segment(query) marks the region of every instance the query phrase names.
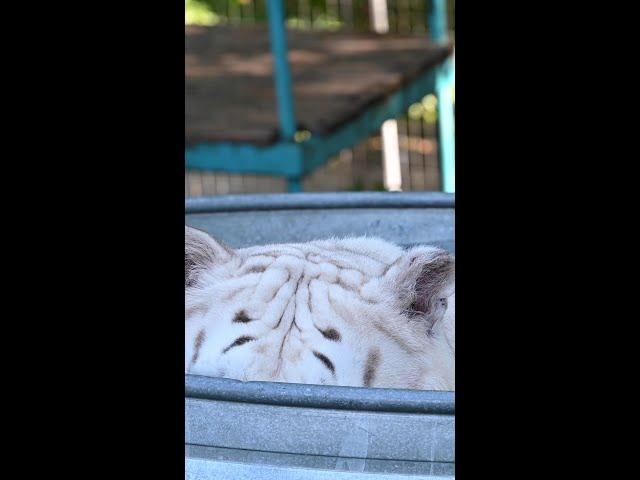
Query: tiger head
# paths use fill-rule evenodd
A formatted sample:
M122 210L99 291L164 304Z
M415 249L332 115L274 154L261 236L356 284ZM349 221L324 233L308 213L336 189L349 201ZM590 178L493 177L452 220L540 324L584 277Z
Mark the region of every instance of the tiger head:
M437 247L421 246L406 250L380 239L366 237L322 240L305 243L258 246L234 250L201 231L185 227L185 373L232 378L248 381L271 381L356 386L444 390L454 390L455 320L454 257Z

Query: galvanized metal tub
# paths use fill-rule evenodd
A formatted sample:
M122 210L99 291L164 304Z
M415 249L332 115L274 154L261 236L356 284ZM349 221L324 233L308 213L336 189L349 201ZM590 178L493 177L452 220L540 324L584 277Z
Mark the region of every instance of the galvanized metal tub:
M317 479L380 479L406 475L412 478L454 478L454 393L387 389L377 389L240 381L185 375L185 444L186 478ZM440 193L365 193L247 195L187 199L185 224L207 231L232 247L285 242L301 242L320 238L361 235L377 236L401 245L434 244L455 252L454 221L455 207L453 195Z

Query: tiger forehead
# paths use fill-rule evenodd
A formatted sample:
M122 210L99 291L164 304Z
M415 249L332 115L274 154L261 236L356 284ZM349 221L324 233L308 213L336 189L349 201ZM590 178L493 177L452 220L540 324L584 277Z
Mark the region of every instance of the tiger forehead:
M360 283L366 279L384 275L400 258L400 254L395 247L387 244L379 244L380 250L366 251L350 248L337 244L288 244L249 248L240 251L240 266L241 274L256 273L263 273L270 268L279 268L287 270L293 274L301 274L315 276L328 275L332 277L339 275L351 275L359 276Z
M331 259L316 258L312 255L308 258L293 257L286 254L275 257L270 257L266 259L262 256L248 258L242 265L237 274L241 275L256 274L274 274L279 271L287 273L285 282L301 278L311 279L315 278L334 282L343 281L350 283L362 284L373 278L380 276L385 273L386 268L368 268L358 264L352 264Z

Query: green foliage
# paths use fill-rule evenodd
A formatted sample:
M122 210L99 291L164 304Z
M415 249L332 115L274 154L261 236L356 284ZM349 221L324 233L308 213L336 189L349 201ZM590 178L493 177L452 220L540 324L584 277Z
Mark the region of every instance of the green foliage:
M311 132L307 130L299 130L301 131L297 131L294 135L294 138L295 142L300 143L310 140L312 136Z
M351 0L350 7L343 5L339 10L337 3L331 3L326 0L284 0L286 8L288 25L293 28L331 30L347 26L354 31L369 31L369 7L368 0ZM235 23L261 23L266 21L266 4L268 0L185 0L185 23L190 24L211 25L228 22ZM389 15L392 32L396 26L401 30L408 28L410 23L413 32L424 32L426 17L425 5L413 5L413 10L409 10L409 3L402 3L398 1L389 1ZM448 0L448 19L450 28L455 31L455 0ZM350 13L345 18L341 18L346 7ZM407 15L412 15L412 20L407 20Z
M214 25L220 22L220 17L213 10L206 0L185 0L185 24L190 25Z
M436 96L432 94L428 94L419 102L413 104L409 107L408 114L409 118L413 120L418 120L422 119L422 121L428 124L435 124L437 120L437 108L438 100ZM449 93L452 97L452 101L455 103L455 87L452 86Z
M424 97L421 102L415 103L409 107L408 113L409 119L416 120L422 119L426 124L435 124L437 117L437 96L430 94Z
M287 18L287 26L292 28L305 29L312 29L310 28L325 30L337 30L344 24L334 16L326 14L322 14L310 21L309 19L296 17L291 17Z

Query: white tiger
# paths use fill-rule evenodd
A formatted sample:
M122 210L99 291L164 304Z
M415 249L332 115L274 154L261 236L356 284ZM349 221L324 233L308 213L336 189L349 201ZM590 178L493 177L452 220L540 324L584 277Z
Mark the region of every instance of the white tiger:
M185 227L185 373L223 377L249 381L269 381L356 386L442 390L454 390L455 320L454 257L437 247L421 246L406 250L379 239L366 237L315 241L307 243L260 246L233 250L203 232Z

